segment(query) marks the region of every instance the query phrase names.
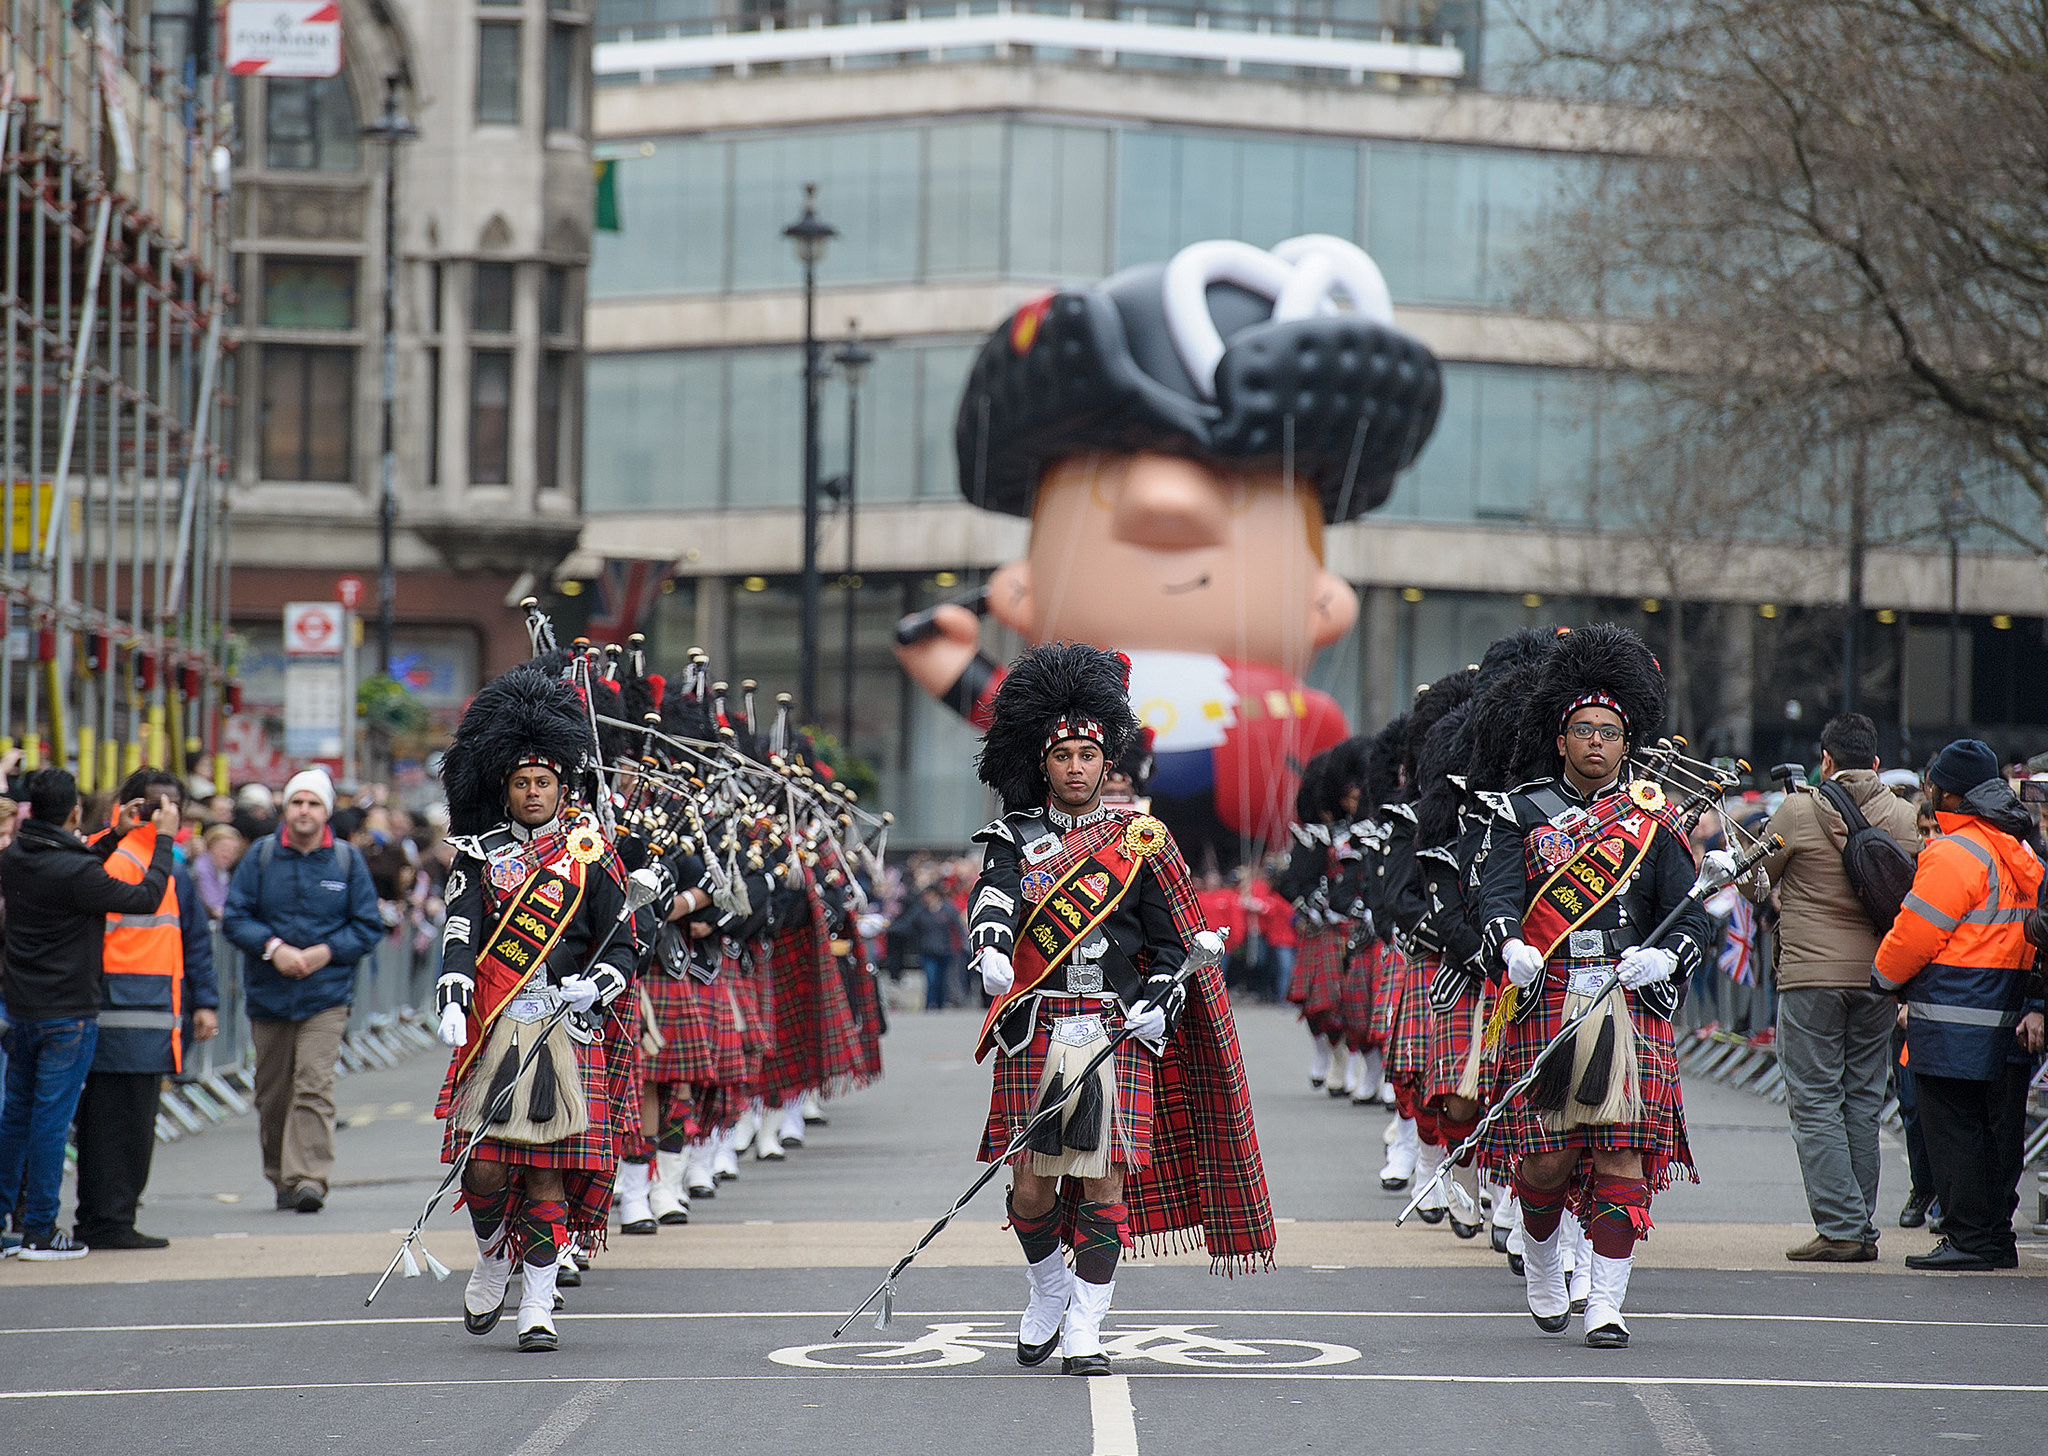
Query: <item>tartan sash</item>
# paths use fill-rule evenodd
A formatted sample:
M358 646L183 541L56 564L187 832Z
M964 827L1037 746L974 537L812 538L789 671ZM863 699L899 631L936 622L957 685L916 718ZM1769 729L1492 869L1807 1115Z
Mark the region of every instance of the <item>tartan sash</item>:
M510 897L475 964L476 987L469 1014L469 1036L457 1059L456 1077L463 1076L480 1053L497 1018L539 970L575 916L584 895L586 867L571 858L564 869L543 866L533 870Z
M1143 858L1126 852L1126 825L1113 818L1067 841L1049 865L1035 867L1035 872L1050 874L1055 882L1017 929L1013 959L1013 987L991 1004L976 1048L979 1061L994 1047L994 1028L1005 1013L1039 986L1100 926L1137 884Z
M1617 894L1632 873L1641 865L1651 846L1659 821L1647 812L1629 813L1600 831L1600 837L1590 845L1572 846L1531 897L1523 919L1524 940L1549 958L1573 931L1582 927Z

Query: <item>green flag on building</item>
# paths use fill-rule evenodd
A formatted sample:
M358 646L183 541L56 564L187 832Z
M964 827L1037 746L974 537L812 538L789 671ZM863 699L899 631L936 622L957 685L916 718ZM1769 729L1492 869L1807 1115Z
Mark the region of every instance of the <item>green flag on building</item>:
M596 160L593 165L595 184L595 228L600 231L620 231L621 227L617 185L617 160Z

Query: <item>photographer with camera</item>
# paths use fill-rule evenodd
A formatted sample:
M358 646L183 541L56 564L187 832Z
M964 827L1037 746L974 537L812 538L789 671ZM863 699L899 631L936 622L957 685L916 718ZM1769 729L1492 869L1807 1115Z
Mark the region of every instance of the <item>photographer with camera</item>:
M172 844L180 825L180 810L174 796L121 804L111 833L90 847L75 833L82 817L76 780L68 771L52 768L30 773L20 787L31 814L0 858L0 884L8 907L0 985L9 1016L7 1094L0 1120L0 1210L23 1204L24 1261L75 1259L89 1252L56 1227L66 1142L97 1046L102 999L103 955L108 915L149 915L159 907L173 868ZM138 884L109 875L104 862L144 823L154 829L148 863Z
M1890 1067L1890 1040L1896 1012L1893 1000L1870 989L1870 975L1883 929L1867 906L1845 857L1852 832L1863 825L1889 835L1906 857L1918 853L1920 841L1911 805L1893 795L1879 780L1875 725L1861 713L1833 717L1821 731L1820 783L1790 792L1769 821L1783 845L1764 865L1780 899L1776 976L1778 991L1777 1048L1801 1172L1816 1232L1813 1239L1786 1252L1797 1262L1865 1262L1877 1258L1876 1203L1880 1168L1879 1123Z

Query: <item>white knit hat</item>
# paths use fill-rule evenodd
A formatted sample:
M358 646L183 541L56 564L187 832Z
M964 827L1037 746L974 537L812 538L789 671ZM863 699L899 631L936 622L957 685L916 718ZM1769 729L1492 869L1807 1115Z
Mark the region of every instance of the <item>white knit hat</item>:
M335 788L326 771L319 767L312 767L302 771L290 779L285 788L283 798L287 805L296 792L309 791L317 795L323 802L331 816L335 805Z

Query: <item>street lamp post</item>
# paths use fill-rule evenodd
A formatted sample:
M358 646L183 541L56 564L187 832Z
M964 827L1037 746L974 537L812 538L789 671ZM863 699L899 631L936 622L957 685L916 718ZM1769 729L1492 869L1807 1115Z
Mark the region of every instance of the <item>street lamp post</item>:
M387 74L384 112L378 121L362 128L363 136L385 142L381 324L381 427L378 619L378 672L390 672L395 615L395 580L393 542L397 506L394 419L396 391L396 298L398 263L396 204L398 144L418 139L419 131L399 109L397 95L401 77Z
M815 271L837 230L818 216L815 205L816 183L804 184L804 206L801 215L782 232L790 240L803 269L804 313L803 376L804 387L803 478L803 540L800 627L799 700L801 713L811 722L817 722L817 673L820 591L817 545L820 504L818 421L819 360L815 324Z
M859 342L858 320L849 320L849 337L833 357L847 385L847 462L841 499L846 521L844 659L841 748L852 753L856 666L856 627L859 579L856 573L856 489L860 386L866 370L875 356Z

